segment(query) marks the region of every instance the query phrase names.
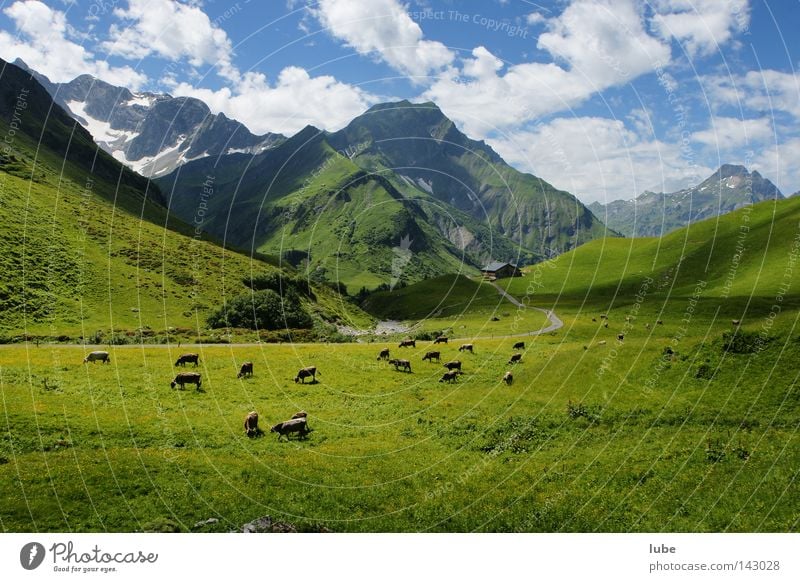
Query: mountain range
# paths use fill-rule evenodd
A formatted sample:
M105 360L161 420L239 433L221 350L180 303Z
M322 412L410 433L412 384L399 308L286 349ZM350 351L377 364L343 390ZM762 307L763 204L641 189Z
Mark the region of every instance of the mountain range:
M256 155L235 154L192 161L156 181L169 197L170 209L183 219L192 222L198 210L203 183L213 177L213 195L202 201L207 207L203 229L238 246L280 255L297 265L302 262L310 277L344 282L349 286L368 287L414 281L448 272L476 273L481 264L493 258L526 265L563 252L592 239L611 234L578 199L534 176L512 169L485 143L472 140L459 131L435 104L403 101L374 106L333 134L310 126L275 147Z
M783 195L775 185L756 171L751 172L741 165L725 164L697 186L670 193L645 192L633 200L617 200L604 205L598 202L592 203L588 208L610 228L628 237L657 237L702 220L730 212L751 204L767 200L782 199Z
M741 166L725 165L698 186L671 193L646 192L633 200L584 206L577 198L532 175L512 169L488 144L464 136L434 103L395 102L375 105L339 131L329 132L309 126L289 138L276 133L253 135L243 124L211 111L198 99L143 92L138 94L85 75L66 83L53 83L18 60L17 64L35 77L57 102L87 129L101 148L138 173L153 179L161 187L154 190L176 218L201 226L205 232L231 246L279 256L314 280L343 283L351 287L394 286L454 271L474 275L483 263L495 259L525 265L554 257L588 241L607 236L660 236L689 224L782 194L769 180Z
M221 114L212 114L208 106L199 99L144 92L135 93L123 87L114 86L89 75L82 75L67 83L53 83L47 77L32 70L18 58L14 64L33 75L50 94L55 102L67 111L90 132L99 146L118 160L145 177L155 177L167 174L187 161L229 153L259 153L285 140L284 136L277 134L254 135L242 124Z

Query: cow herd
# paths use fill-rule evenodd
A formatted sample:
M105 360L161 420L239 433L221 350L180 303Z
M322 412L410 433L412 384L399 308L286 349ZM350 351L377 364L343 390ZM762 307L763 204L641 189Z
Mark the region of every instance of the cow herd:
M275 424L270 428L270 432L277 433L279 442L285 435L287 441L292 433L304 438L311 430L308 425L308 417L304 410L293 415L291 419ZM202 391L202 375L197 371L180 371L169 384L171 388L184 388L186 384L194 385L198 391ZM390 348L382 348L377 357L377 361L384 361L394 366L395 370L412 373L411 361L407 359L390 358ZM441 365L447 370L439 379L439 383L454 383L463 372L461 360L450 360ZM263 432L258 425L259 417L257 411L252 411L244 418L244 433L250 437L261 436ZM320 373L314 365L300 369L294 379L295 383L304 383L309 377L312 384L316 383L316 375ZM179 356L174 365L185 368L188 363L198 367L200 363L199 354L187 353ZM106 351L91 351L84 359L84 363L94 362L110 363L110 354ZM248 361L241 364L236 378L253 377L253 362ZM421 361L441 363L441 351L427 351ZM457 351L475 354L475 348L471 342L460 346ZM501 380L510 386L514 380L511 371L506 371ZM399 347L416 347L416 340L407 339L400 342ZM521 362L522 353L513 353L508 364ZM448 344L448 337L440 336L434 339L433 344ZM524 341L513 344L513 349L525 349Z
M390 348L382 348L377 357L377 361L386 361L389 365L393 365L396 371L412 372L410 360L390 357ZM447 370L438 381L442 383L455 383L459 375L463 374L461 360L451 360L442 364ZM422 358L422 361L441 363L441 350L426 351ZM458 346L458 352L468 352L475 355L475 346L471 343L466 343ZM400 341L397 348L416 347L416 340L408 338ZM521 362L522 354L518 352L511 355L508 364L513 364ZM510 386L513 381L513 374L508 370L501 380ZM448 338L444 336L438 336L433 341L433 345L442 344L448 344ZM525 349L525 344L522 340L513 344L513 350Z

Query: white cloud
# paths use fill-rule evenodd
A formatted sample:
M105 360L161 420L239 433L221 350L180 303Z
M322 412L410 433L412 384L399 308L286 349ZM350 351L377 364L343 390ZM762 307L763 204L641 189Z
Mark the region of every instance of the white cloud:
M519 130L489 142L505 159L519 168L541 177L555 186L573 193L586 203L597 201L605 203L618 199L631 199L641 194L644 190L673 191L698 183L712 173L713 169L695 163L695 159L678 145L643 137L627 128L621 120L592 117L558 118L548 123L538 124L529 130Z
M548 21L549 31L539 37L538 48L549 51L556 63L535 62L512 65L503 70L500 62L483 46L472 51L472 59L464 59L461 71L451 67L431 85L423 97L436 101L442 109L472 135L484 137L496 128L515 126L543 115L578 106L592 95L610 87L623 84L670 61L670 49L668 45L648 35L644 28L643 18L631 0L594 2L579 0L567 7L561 15Z
M20 57L27 65L56 82L67 82L82 74L90 74L112 84L125 86L135 90L142 86L147 80L146 76L128 66L122 67L113 67L104 61L95 59L94 55L83 46L70 39L73 34L63 12L52 9L38 0L16 1L2 11L14 22L19 35L15 36L5 31L0 31L0 56L10 62Z
M769 118L749 119L742 119L727 117L711 117L711 125L708 129L696 132L691 136L694 141L725 151L745 147L750 147L767 142L775 137Z
M532 12L526 16L526 22L531 25L535 25L540 24L546 22L547 18L538 12Z
M186 83L176 84L171 91L175 95L196 97L206 102L214 113L223 112L227 115L242 122L254 133L279 132L291 135L309 124L328 130L338 130L376 101L371 95L355 87L338 81L330 76L311 77L306 70L298 67L287 67L281 71L274 86L270 85L264 75L257 73L247 73L231 88L226 87L216 91L194 87Z
M423 39L423 32L419 25L411 19L405 7L395 0L320 0L315 13L323 26L327 27L330 33L363 55L375 55L401 73L413 76L425 76L450 64L455 56L443 43Z
M207 65L216 66L219 73L225 78L235 78L238 74L231 64L233 51L232 44L225 31L212 23L207 14L199 6L168 0L129 0L127 9L116 8L113 15L128 23L124 26L113 24L109 29L109 40L101 45L110 54L130 59L139 59L154 55L173 61L185 58L192 67Z
M748 0L727 0L723 2L716 0L657 0L654 7L656 12L652 19L653 29L664 39L674 38L680 42L690 56L705 55L711 54L731 39L735 31L743 31L748 28L750 19Z
M789 196L800 189L800 166L797 162L800 158L800 138L793 138L779 145L774 144L767 148L760 149L756 157L751 164L751 168L757 170L763 175L775 183L785 196Z
M776 112L785 112L800 121L800 79L794 74L769 69L748 71L745 75L721 76L710 76L702 78L703 87L710 96L716 106L727 106L754 111L770 116Z

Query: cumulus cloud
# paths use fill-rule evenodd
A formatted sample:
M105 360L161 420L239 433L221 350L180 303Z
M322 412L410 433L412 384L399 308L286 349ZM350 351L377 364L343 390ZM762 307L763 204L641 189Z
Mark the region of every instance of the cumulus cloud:
M374 97L358 88L338 81L332 76L311 77L305 69L292 66L281 71L274 85L270 85L265 76L259 73L246 73L232 88L226 87L216 91L192 86L186 83L175 84L170 90L175 95L196 97L207 103L214 113L221 112L244 123L250 130L257 133L278 132L291 135L309 124L327 130L338 130L376 101Z
M425 97L435 101L466 130L482 138L494 129L514 126L547 114L578 106L594 94L610 87L626 83L670 61L670 46L647 33L642 15L631 0L592 2L579 0L568 6L561 15L547 21L548 31L539 37L538 48L547 51L555 61L550 63L534 62L517 64L506 67L483 46L472 51L472 58L464 58L461 70L451 67L433 83L425 93Z
M124 21L125 25L112 24L109 31L109 39L100 46L110 54L130 59L139 59L154 55L173 61L184 59L193 67L208 65L216 66L219 73L224 77L235 78L238 74L231 65L233 53L232 44L225 31L212 23L207 14L197 5L165 0L129 0L127 9L117 8L113 11L114 16Z
M681 148L679 144L670 143L642 135L627 128L622 120L596 117L577 117L573 118L557 118L547 123L536 124L532 129L516 131L488 141L505 159L524 171L534 173L559 188L572 192L586 203L597 201L605 203L618 199L631 199L641 194L644 190L673 191L697 184L713 172L712 168L696 163L693 153Z
M320 0L315 13L321 24L327 28L331 34L362 55L374 55L403 74L414 76L425 76L450 64L454 58L454 53L441 43L424 39L422 29L408 14L405 7L395 0Z
M52 9L38 0L16 1L2 11L14 22L19 35L15 36L6 31L0 31L0 56L9 61L20 58L36 71L42 73L55 82L67 82L82 74L89 74L113 84L125 86L135 90L146 83L148 77L128 66L115 67L103 60L96 59L93 53L72 39L75 35L68 23L64 12Z
M708 129L696 132L691 136L694 141L713 147L719 150L727 150L744 147L753 147L774 138L773 128L768 118L750 119L742 119L727 117L716 117L711 119L711 125Z
M703 86L716 107L727 106L759 112L765 114L786 113L800 121L800 81L795 74L768 69L754 71L750 71L743 75L717 76L705 76L701 80Z
M728 0L724 3L717 0L659 0L653 3L656 13L652 19L652 28L664 39L673 38L680 42L690 56L707 55L712 53L732 38L734 32L746 30L749 25L750 14L748 0Z

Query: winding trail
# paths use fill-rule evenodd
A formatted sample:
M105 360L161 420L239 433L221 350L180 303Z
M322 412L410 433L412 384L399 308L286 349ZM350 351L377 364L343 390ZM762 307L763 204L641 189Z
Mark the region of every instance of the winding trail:
M510 294L495 282L489 283L496 289L501 296L520 309L530 309L544 313L548 319L550 325L544 328L526 333L506 335L493 335L492 339L501 338L509 338L531 336L542 335L560 329L564 324L557 316L554 311L525 305ZM485 337L476 337L475 339L490 339Z

